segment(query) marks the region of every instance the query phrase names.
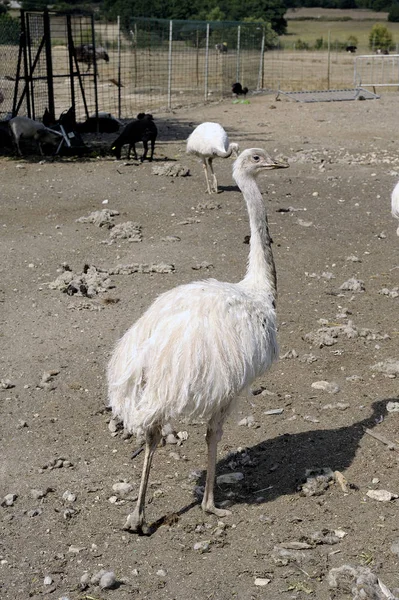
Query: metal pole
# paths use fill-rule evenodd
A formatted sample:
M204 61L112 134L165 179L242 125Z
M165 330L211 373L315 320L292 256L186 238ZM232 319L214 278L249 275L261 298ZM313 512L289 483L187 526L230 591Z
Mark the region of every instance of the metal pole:
M173 22L174 21L170 20L169 25L169 42L168 65L168 107L170 110L171 106L171 97L172 75L172 53L173 31Z
M93 60L94 82L94 90L95 108L95 112L97 124L97 134L99 131L98 108L98 90L97 83L98 73L97 68L96 49L95 36L94 19L94 15L91 15L91 31L92 35L93 55Z
M71 95L71 105L75 111L76 109L75 95L74 84L74 71L73 62L74 46L72 33L71 20L71 15L67 14L66 16L67 30L69 62L70 87Z
M118 41L118 117L120 120L121 116L121 33L120 20L120 16L117 16Z
M206 32L206 36L205 57L205 66L204 97L205 102L207 101L208 97L208 82L209 60L209 41L210 27L209 23L207 23Z
M265 38L265 33L263 32L261 43L261 51L259 69L257 86L257 90L261 89L262 88L263 90L263 74L264 58Z
M29 14L32 14L27 12L26 27L27 51L27 56L28 64L27 62L28 74L27 86L28 94L30 101L28 107L28 117L34 119L35 119L34 91L32 77L32 42L30 30L30 23Z
M236 82L239 82L240 78L240 40L241 30L241 26L238 26L237 31L237 54L236 73Z
M52 57L51 46L51 41L50 20L48 10L46 9L43 14L44 35L45 39L46 64L47 72L48 101L48 109L51 115L55 118L55 111L54 90Z
M328 56L327 75L327 89L331 88L330 87L330 56L331 58L330 51L330 40L331 32L329 29L328 34Z

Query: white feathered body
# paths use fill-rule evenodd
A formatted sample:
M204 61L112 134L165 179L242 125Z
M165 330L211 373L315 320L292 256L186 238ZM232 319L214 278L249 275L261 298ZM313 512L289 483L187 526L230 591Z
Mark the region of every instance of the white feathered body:
M114 415L122 420L127 431L138 433L154 425L181 417L210 419L219 408L227 407L235 397L267 370L278 354L275 311L268 291L252 291L243 283L225 283L211 279L180 286L159 296L143 315L126 333L117 344L108 367L109 403Z
M220 124L211 122L206 122L197 126L187 139L187 143L186 150L188 154L194 154L202 158L219 156L226 157L230 155L233 149L237 149L238 148L237 144L230 144L228 136L225 130Z
M392 214L395 218L399 219L399 182L398 182L395 187L392 193L391 200L391 206Z

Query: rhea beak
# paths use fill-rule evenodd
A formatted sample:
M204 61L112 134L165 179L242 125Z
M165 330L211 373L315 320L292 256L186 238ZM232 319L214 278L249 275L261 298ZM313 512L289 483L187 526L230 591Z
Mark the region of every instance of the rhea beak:
M288 168L289 166L289 164L285 162L273 159L273 162L266 165L264 166L268 169L273 169Z

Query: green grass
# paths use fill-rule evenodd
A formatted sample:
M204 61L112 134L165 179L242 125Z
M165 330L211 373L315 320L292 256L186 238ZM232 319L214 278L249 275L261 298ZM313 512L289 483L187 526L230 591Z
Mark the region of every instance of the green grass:
M318 9L314 9L315 13L314 17L308 20L297 20L293 19L288 20L287 34L279 38L286 48L292 48L294 43L299 39L313 47L317 38L322 38L326 42L330 31L330 40L333 47L335 41L345 44L350 36L355 36L358 40L358 53L369 53L369 34L374 24L381 21L366 19L368 20L352 19L345 21L340 20L334 21L314 18L317 14ZM393 23L385 22L388 29L392 34L394 43L399 45L399 23ZM342 13L338 16L342 19Z

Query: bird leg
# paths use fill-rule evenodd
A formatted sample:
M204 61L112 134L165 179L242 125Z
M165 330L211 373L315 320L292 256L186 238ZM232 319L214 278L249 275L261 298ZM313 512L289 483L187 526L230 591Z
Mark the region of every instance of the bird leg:
M160 427L156 426L146 434L145 453L142 475L137 503L133 513L129 514L123 528L129 531L145 535L149 533L149 528L145 521L145 496L148 482L152 459L158 444L162 436Z
M206 179L207 185L207 193L211 194L212 192L208 175L207 161L204 158L203 167Z
M213 159L209 157L208 162L212 176L212 190L214 193L218 193L218 184L217 180L213 167Z
M223 423L223 417L220 413L217 418L212 419L208 424L206 438L208 449L208 456L206 482L204 494L201 506L203 511L209 513L214 514L219 517L223 517L231 514L231 511L223 509L216 508L214 501L214 487L216 467L217 449L217 445L221 438L223 433L222 425Z

